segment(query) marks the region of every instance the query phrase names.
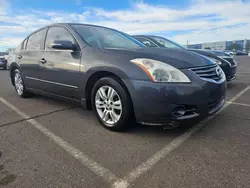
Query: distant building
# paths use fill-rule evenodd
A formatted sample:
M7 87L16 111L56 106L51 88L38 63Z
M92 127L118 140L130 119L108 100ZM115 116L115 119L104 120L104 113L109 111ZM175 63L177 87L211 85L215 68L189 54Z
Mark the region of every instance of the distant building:
M237 50L245 51L249 51L250 49L246 49L250 47L250 40L245 39L245 40L227 41L209 42L210 43L194 44L188 45L188 48L203 49L221 50L229 50L233 48L231 47L237 47Z
M187 48L200 49L202 48L202 44L192 44L187 46L189 47Z
M219 41L221 42L217 42L203 43L202 45L202 49L206 49L219 50L225 50L226 48L226 41Z

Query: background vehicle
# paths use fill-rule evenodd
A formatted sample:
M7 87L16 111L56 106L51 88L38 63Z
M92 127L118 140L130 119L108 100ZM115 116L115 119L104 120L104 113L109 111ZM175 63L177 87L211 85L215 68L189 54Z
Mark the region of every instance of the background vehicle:
M5 58L3 57L5 56L0 56L0 68L4 69L4 71L7 67L7 62Z
M231 81L231 80L235 79L235 75L237 67L237 63L233 58L233 57L223 52L210 50L191 49L187 49L180 45L163 37L146 35L138 35L133 37L145 44L146 46L151 47L159 47L183 49L198 53L205 56L220 66L223 70L226 76L227 81Z
M235 55L238 56L247 56L248 54L248 53L241 51L238 50L234 51Z
M134 116L137 122L144 124L173 127L178 126L180 122L192 119L202 119L218 111L224 105L226 89L225 76L221 68L208 59L183 49L154 49L148 48L127 34L108 28L90 25L76 24L55 24L40 29L34 32L21 43L19 50L16 50L16 62L12 62L9 69L12 82L16 89L17 93L20 97L27 97L32 92L69 100L80 103L89 109L93 109L98 119L106 128L116 131L120 131L127 127ZM209 74L200 74L200 72Z
M237 68L237 63L235 59L231 56L223 52L210 50L203 50L193 49L189 49L189 50L200 54L213 59L214 61L220 65L224 72L225 72L227 81L230 81L235 79L235 76Z
M233 51L227 50L225 50L221 51L233 57L235 54Z

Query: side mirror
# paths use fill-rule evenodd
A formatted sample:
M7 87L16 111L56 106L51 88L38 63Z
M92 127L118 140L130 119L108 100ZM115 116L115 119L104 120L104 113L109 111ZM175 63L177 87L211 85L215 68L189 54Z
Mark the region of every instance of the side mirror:
M53 42L50 47L54 49L63 50L75 50L76 48L75 43L74 45L71 41L63 40L57 40L53 41Z

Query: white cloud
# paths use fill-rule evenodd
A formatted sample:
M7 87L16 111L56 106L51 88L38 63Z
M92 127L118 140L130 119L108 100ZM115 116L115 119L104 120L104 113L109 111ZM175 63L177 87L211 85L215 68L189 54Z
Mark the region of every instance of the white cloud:
M6 46L16 46L20 44L23 39L23 37L14 37L8 36L10 37L4 37L0 38L0 41L1 45Z
M1 4L0 9L0 15L8 13L7 12L9 7L9 3L5 0L0 0L0 6Z
M26 27L22 26L18 26L14 25L15 26L6 25L2 25L4 26L0 26L0 36L2 35L11 34L9 33L14 34L20 34L29 32L29 33L37 29L38 28Z
M7 36L5 37L0 37L0 51L5 51L9 48L12 48L17 46L21 43L24 38L23 37Z
M250 24L246 24L248 25L239 25L235 27L228 28L224 27L211 30L190 32L190 33L178 35L172 37L172 40L176 41L180 43L185 44L188 39L189 43L193 43L208 42L224 41L231 40L237 40L250 39L250 36L248 32L245 32L250 30Z
M107 11L100 9L93 9L97 16L103 16L101 17L122 21L126 21L130 22L135 21L143 22L156 21L175 21L181 19L185 19L185 18L194 16L196 17L210 15L215 15L220 18L226 18L224 19L233 18L244 18L250 16L250 4L244 3L241 1L203 1L205 0L197 2L191 6L184 9L171 9L163 5L151 5L144 3L140 3L136 4L133 8L129 10Z
M147 4L142 1L133 4L130 9L112 11L93 7L85 8L82 13L68 12L64 12L63 10L51 11L49 10L46 12L39 10L20 10L20 12L8 13L11 7L6 0L0 0L0 2L3 6L0 7L0 20L5 22L0 27L0 40L7 46L14 46L19 42L21 38L26 36L34 30L47 24L58 22L73 22L88 23L106 26L118 29L128 33L135 34L144 33L142 34L159 33L168 37L167 34L172 31L179 33L171 38L183 44L188 40L191 43L225 40L230 40L250 38L250 34L248 34L250 27L250 3L244 2L240 0L217 1L215 0L191 0L190 6L189 6L184 9L178 9L170 8L164 5L155 5ZM3 40L8 40L11 42L5 41Z

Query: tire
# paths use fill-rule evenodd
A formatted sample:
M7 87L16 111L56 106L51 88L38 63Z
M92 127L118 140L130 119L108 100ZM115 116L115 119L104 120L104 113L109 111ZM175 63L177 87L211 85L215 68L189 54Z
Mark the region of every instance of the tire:
M27 91L26 87L25 86L22 77L21 79L21 74L19 70L20 69L15 69L14 71L13 78L14 82L14 86L16 90L18 95L23 98L26 98L31 96L31 93Z
M95 84L92 90L91 95L91 99L92 107L100 123L106 128L110 130L120 132L126 129L131 125L133 117L133 112L132 103L128 93L124 87L120 84L118 79L111 77L105 77L98 80Z

